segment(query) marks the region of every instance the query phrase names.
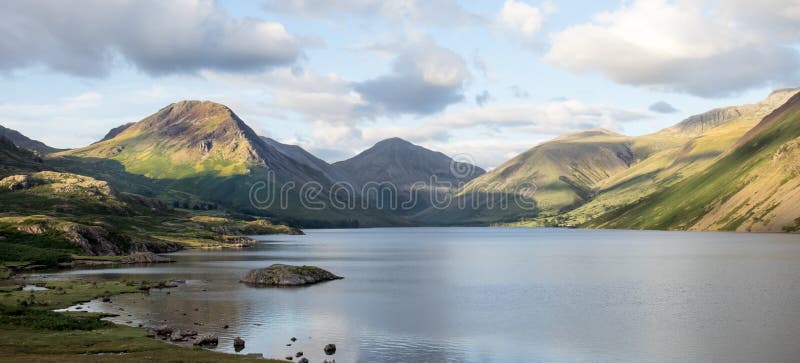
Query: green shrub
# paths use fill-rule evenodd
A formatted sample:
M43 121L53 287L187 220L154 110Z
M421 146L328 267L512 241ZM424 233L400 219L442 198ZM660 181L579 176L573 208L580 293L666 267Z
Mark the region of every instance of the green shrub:
M111 323L100 320L95 316L79 317L67 314L61 313L24 306L11 307L0 305L0 325L29 328L61 331L72 330L93 330L111 326Z

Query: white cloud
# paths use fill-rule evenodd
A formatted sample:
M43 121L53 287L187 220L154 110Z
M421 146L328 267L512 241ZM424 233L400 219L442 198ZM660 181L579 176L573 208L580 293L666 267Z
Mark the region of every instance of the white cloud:
M11 70L42 65L52 70L82 76L98 77L107 75L118 58L149 74L192 73L205 69L229 71L250 71L293 63L300 56L300 41L286 31L282 24L249 18L232 18L217 4L210 0L183 0L169 1L147 0L121 0L112 2L100 0L65 1L16 1L0 2L0 34L4 34L0 46L0 70Z
M537 104L498 104L449 113L434 120L434 124L441 127L456 128L486 127L492 129L501 129L512 128L517 132L524 132L536 134L557 134L593 128L620 129L621 123L645 118L646 114L600 105L587 104L574 100L566 100Z
M326 19L337 16L347 16L355 15L367 18L380 17L394 23L403 22L430 25L446 26L475 24L483 22L482 18L463 9L456 0L271 0L266 3L265 8L269 11L291 14L297 16ZM352 17L347 19L352 21Z
M314 119L337 123L348 122L354 122L361 117L359 113L361 108L365 107L366 103L363 99L361 95L353 91L342 93L320 92L304 92L276 90L272 94L272 101L271 105L298 113Z
M773 0L771 6L736 0L722 0L716 8L713 2L668 2L664 0L636 0L613 11L597 14L590 23L576 25L551 35L551 48L544 58L549 62L575 72L598 72L617 82L661 90L686 92L705 97L729 95L751 87L790 82L798 77L797 69L800 64L800 57L793 47L800 39L796 22L791 21L797 1ZM754 7L752 18L744 8Z
M511 0L506 0L502 8L497 16L497 23L506 30L522 38L525 42L532 43L535 36L541 29L544 19L543 11L538 8L521 1Z

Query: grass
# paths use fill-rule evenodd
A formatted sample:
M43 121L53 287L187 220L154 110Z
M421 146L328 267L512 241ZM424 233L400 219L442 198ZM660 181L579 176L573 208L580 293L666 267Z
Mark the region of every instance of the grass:
M140 292L154 285L150 283L114 281L94 283L90 282L62 281L46 283L47 291L23 291L17 287L7 287L0 289L0 361L27 362L131 362L154 361L179 362L280 362L276 360L255 359L239 355L219 353L197 348L193 349L185 348L148 338L144 329L116 325L100 320L101 315L89 313L60 313L51 311L100 297L126 293Z

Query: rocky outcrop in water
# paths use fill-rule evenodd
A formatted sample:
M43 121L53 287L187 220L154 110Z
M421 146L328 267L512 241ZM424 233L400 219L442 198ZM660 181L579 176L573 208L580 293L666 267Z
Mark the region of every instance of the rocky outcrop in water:
M313 284L321 282L335 280L344 278L323 269L313 266L294 266L282 264L275 264L263 269L256 269L249 271L239 282L255 285L264 286L299 286Z

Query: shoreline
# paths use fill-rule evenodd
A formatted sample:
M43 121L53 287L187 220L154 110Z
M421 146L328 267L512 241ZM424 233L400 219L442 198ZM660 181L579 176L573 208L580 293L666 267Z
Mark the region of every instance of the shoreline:
M224 362L279 362L281 360L215 351L208 349L186 346L148 337L148 326L137 327L116 323L106 320L110 315L69 309L100 299L112 299L123 294L138 293L148 294L152 289L166 289L178 286L178 284L164 281L155 283L144 281L134 282L122 281L93 282L76 280L56 281L23 281L5 280L12 283L0 287L0 308L5 314L0 315L0 356L11 356L17 361L56 361L61 362L82 361L135 361L161 359L173 361ZM13 318L18 311L24 311L26 318L17 326ZM45 324L57 324L62 320L78 328L64 330L62 325L50 326ZM23 290L23 285L36 285L44 289ZM42 319L45 325L35 326ZM83 329L86 325L92 329Z

